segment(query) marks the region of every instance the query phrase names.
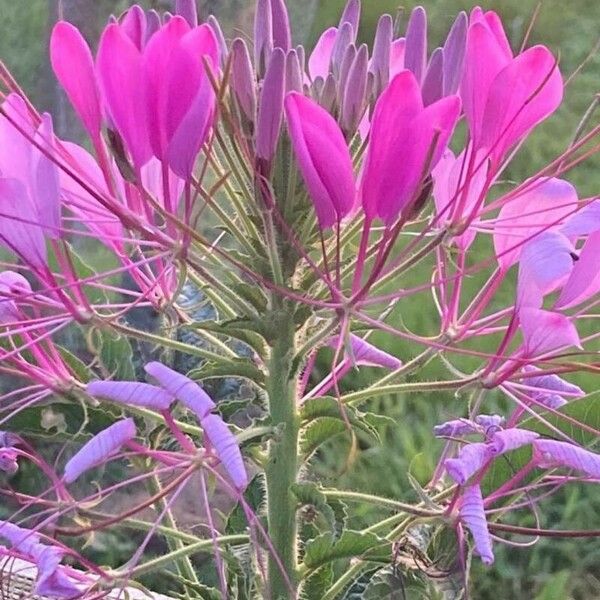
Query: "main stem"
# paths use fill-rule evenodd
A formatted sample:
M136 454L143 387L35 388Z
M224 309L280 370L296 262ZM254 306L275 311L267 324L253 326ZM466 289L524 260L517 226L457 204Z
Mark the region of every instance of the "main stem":
M280 435L270 442L266 476L268 511L268 532L278 557L269 555L269 597L274 600L295 598L296 592L297 546L296 503L290 487L295 483L298 469L298 438L299 424L296 409L296 383L292 371L292 362L295 350L293 313L289 302L280 298L273 298L273 311L271 324L276 335L272 344L269 365L267 387L270 414L273 426L281 428Z

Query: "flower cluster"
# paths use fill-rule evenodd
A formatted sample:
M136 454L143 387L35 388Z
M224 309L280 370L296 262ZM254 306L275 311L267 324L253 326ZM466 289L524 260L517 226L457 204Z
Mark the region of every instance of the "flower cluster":
M0 534L12 547L1 551L38 565L36 593L64 597L101 594L166 565L177 566L176 592L183 596L208 588L190 559L196 552L213 552L217 595L281 598L336 598L362 574L387 564L418 571L433 583L468 567L465 528L481 561L491 565L498 531L536 536L542 530L500 523L506 512L532 508L567 483L600 479L600 456L586 446L598 437L584 390L569 379L571 373L596 370L593 324L600 290L600 200L580 197L566 176L596 150L600 128L584 120L563 153L521 182L509 182L510 169L528 135L560 107L565 86L556 56L540 44L514 52L497 13L477 8L457 16L442 44L429 53L427 15L421 6L411 12L403 38L391 15L380 16L371 46L358 41L361 1L348 0L338 26L325 29L312 52L294 44L284 0L257 1L253 40L226 39L215 17L199 24L194 0L177 0L174 15L133 7L104 27L95 57L80 32L68 22L57 22L50 39L51 66L89 137L85 147L56 136L50 115L38 113L6 70L0 66L0 372L8 379L0 394L0 465L13 518L0 523ZM433 428L445 445L430 482L412 503L315 483L320 448L334 438L350 437L349 468L360 451L359 439L377 440L389 417L369 412L373 398L416 392L433 402L450 389L465 403L461 415ZM136 552L119 568L100 568L88 561L85 548L71 556L90 573L78 576L59 565L66 552L61 540L123 525L146 533ZM410 535L424 516L429 527L456 531L459 560L439 572L433 546ZM399 513L356 532L340 516L359 501ZM198 487L202 514L188 531L180 526L177 499ZM19 478L25 460L44 475L48 489L33 489ZM106 515L106 501L132 491L131 507ZM154 560L143 552L153 537L165 538L169 551ZM127 466L122 482L104 483L115 461ZM419 306L424 318L415 325L403 320L409 306ZM36 449L33 439L57 433L49 449ZM36 523L29 530L15 524L19 515ZM445 376L431 381L430 362ZM135 517L153 506L153 521ZM84 493L92 477L98 487ZM395 545L408 538L406 552Z

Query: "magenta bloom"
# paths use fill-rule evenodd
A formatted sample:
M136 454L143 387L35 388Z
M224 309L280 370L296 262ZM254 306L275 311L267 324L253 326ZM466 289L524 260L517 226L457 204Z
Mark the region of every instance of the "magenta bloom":
M491 538L489 532L487 522L485 515L482 494L479 485L466 487L461 498L460 517L462 521L472 534L475 548L475 550L484 564L491 565L494 561Z
M581 344L578 333L574 325L567 316L554 312L533 308L524 308L519 311L519 315L524 341L526 355L530 357L537 356L563 348L573 346L581 348Z
M594 478L600 478L600 455L584 449L567 442L543 439L539 439L534 442L534 446L536 453L535 457L539 466L544 468L565 467L571 468L582 472Z
M288 127L298 166L306 184L317 213L321 229L326 229L341 221L350 211L354 203L355 187L352 162L347 144L338 125L329 113L313 101L298 93L294 92L287 95L285 102L285 110Z
M388 227L397 219L401 211L414 200L422 181L437 163L454 129L460 110L460 102L457 96L448 96L424 108L419 85L412 72L405 70L396 76L381 95L376 105L371 125L370 141L360 187L360 192L365 213L369 221L379 216Z
M471 14L461 94L474 148L485 151L491 158L493 170L498 167L509 150L539 123L556 110L562 100L563 84L556 60L544 46L535 46L514 57L498 15L491 11L485 13L477 7Z
M132 439L136 433L136 429L133 419L129 418L117 422L97 434L84 445L67 463L64 470L64 478L66 483L71 483L88 470L103 463L111 456L119 450L124 444Z

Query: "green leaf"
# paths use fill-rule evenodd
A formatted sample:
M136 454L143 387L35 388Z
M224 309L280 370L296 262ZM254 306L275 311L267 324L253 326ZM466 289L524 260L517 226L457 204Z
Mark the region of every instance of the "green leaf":
M76 377L81 383L88 383L93 377L93 373L85 363L64 347L56 345L61 356L64 361Z
M324 591L328 589L333 583L334 572L331 564L326 564L321 567L309 575L302 584L300 595L301 600L321 600L323 596Z
M261 335L254 330L246 328L251 321L239 319L232 319L227 321L219 322L212 320L194 322L185 327L194 330L203 330L220 334L238 340L252 348L255 352L261 356L265 356L266 352L266 341Z
M135 372L132 358L133 354L132 348L128 339L122 335L112 331L106 330L102 331L97 331L100 339L99 350L98 356L102 365L109 375L116 380L135 380Z
M563 570L553 574L545 584L540 593L536 595L535 600L562 600L569 597L568 588L571 573L567 570Z
M248 380L254 383L260 387L264 387L265 380L264 373L254 366L252 362L246 359L241 358L237 359L224 359L224 363L218 363L211 361L207 361L197 368L190 371L187 376L195 380L202 380L211 378L232 377L240 377Z
M316 569L334 560L360 557L364 559L380 561L391 558L391 543L371 533L346 530L337 541L331 533L323 534L307 542L305 549L304 564L310 570Z
M305 425L303 432L302 448L305 458L309 457L320 445L332 437L347 431L347 424L344 418L344 414L352 427L356 430L362 431L370 437L380 443L380 437L375 424L382 423L377 416L370 413L364 413L353 407L345 406L340 406L339 402L333 397L320 397L309 399L303 404L300 415Z
M244 498L249 507L255 514L259 514L260 510L264 503L266 495L265 488L264 474L258 473L252 480L244 492ZM226 535L244 533L247 531L248 525L246 515L242 506L238 502L227 518L226 527Z

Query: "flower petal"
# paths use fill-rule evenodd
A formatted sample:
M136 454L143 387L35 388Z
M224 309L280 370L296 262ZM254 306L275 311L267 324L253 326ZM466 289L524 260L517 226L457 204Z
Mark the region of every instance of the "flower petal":
M205 391L194 381L159 362L147 363L144 368L147 374L157 381L160 386L180 401L188 408L194 412L200 421L211 411L215 408L215 404Z
M98 465L103 463L112 455L120 449L122 445L129 441L135 436L136 432L135 424L132 418L128 418L117 422L97 434L84 445L67 463L64 470L64 478L66 483L72 483L81 475L88 470Z
M139 382L117 381L94 381L87 384L86 389L87 393L95 397L102 398L127 405L153 409L156 410L167 410L175 398L173 395L159 387L145 383Z
M487 443L472 443L463 446L459 452L458 457L447 459L444 463L446 470L455 482L463 486L492 456L491 450Z
M519 311L519 316L525 344L525 351L528 356L538 356L562 348L573 346L581 348L581 343L576 328L569 318L561 314L534 308L524 308Z
M568 467L582 472L592 477L600 478L600 455L589 451L575 445L567 442L543 439L539 439L534 442L534 447L536 451L536 459L539 466L543 468Z
M489 445L495 455L503 454L529 444L539 437L538 433L518 428L510 428L494 432L489 441Z
M479 485L474 485L466 488L463 493L461 501L460 514L461 519L473 536L475 550L484 564L491 565L494 561L491 537L489 533L487 522L485 515L483 500L481 490Z

